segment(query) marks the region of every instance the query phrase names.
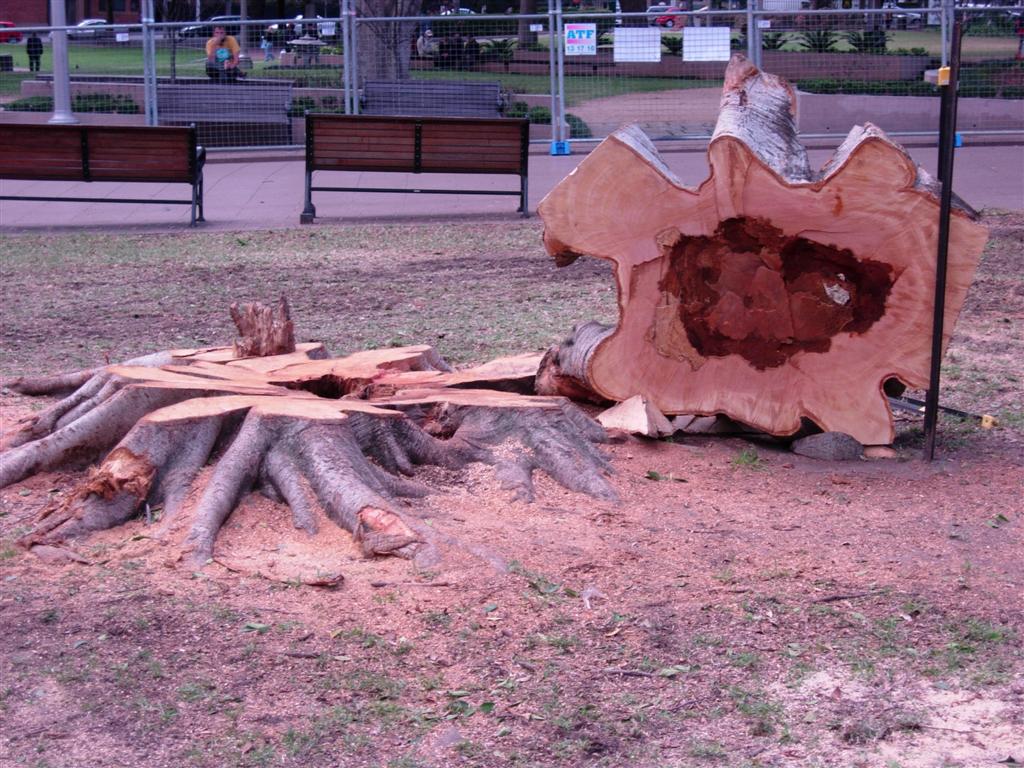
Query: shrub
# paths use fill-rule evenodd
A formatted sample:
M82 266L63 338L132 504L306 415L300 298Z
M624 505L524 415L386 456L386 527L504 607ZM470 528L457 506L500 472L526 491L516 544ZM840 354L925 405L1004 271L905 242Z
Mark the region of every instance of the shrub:
M878 54L884 53L887 47L888 37L884 30L866 30L864 31L847 31L843 33L843 37L849 46L859 53Z
M800 45L801 49L817 53L833 52L838 45L840 39L838 33L833 30L824 29L822 30L810 30L799 32L796 37L796 42Z
M53 110L53 98L44 96L33 96L21 98L6 104L4 108L8 111L35 112L49 112Z
M762 49L767 50L781 50L789 40L785 32L764 32L762 35Z
M880 95L920 96L931 96L937 93L935 87L923 81L900 80L894 81L860 81L823 78L801 80L797 81L797 88L802 91L810 93L829 94L857 94Z
M313 97L307 96L297 96L293 98L291 106L287 114L291 117L303 117L307 111L315 111L316 107L316 101Z
M138 104L128 96L95 93L75 95L72 99L71 106L72 112L89 113L137 114L141 111ZM48 96L34 96L16 100L6 105L6 110L11 111L40 112L53 112L53 98Z
M683 42L681 36L662 36L662 45L668 52L671 56L681 56Z

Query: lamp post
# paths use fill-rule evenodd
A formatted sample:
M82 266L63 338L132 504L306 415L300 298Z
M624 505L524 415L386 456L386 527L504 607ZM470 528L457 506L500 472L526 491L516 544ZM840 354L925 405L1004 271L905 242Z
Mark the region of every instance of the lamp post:
M71 107L68 56L67 32L64 28L51 31L53 67L53 96L54 104L53 113L48 122L52 124L78 124L78 119L72 114ZM55 27L64 27L66 23L66 10L64 0L50 0L51 24Z

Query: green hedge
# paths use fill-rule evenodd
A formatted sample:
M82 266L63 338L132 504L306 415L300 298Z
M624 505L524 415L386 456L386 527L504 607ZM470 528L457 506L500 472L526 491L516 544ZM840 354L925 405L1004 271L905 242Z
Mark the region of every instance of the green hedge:
M552 121L552 116L549 108L541 106L529 107L526 102L518 101L508 106L503 113L504 117L515 118L527 117L531 123L537 124L550 125ZM566 119L570 132L570 138L588 138L592 136L592 132L586 122L574 114L566 113Z
M71 108L73 112L90 113L138 114L141 110L139 106L131 97L123 95L97 94L83 94L72 97ZM38 112L53 112L53 98L48 96L35 96L18 99L5 105L5 109L9 111Z

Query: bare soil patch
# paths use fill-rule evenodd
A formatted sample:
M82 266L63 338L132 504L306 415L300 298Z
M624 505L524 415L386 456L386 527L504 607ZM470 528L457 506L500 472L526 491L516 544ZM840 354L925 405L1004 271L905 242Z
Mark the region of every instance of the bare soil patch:
M39 511L81 477L70 472L43 474L0 492L0 764L35 766L673 766L982 766L1024 760L1024 565L1022 550L1024 295L1021 214L992 214L992 237L945 365L944 403L970 412L995 414L1003 426L983 431L972 421L944 420L938 463L920 463L918 417L901 415L899 460L829 464L789 454L773 442L691 436L676 442L631 440L608 447L621 506L592 501L538 477L536 503L515 503L487 470L427 471L418 476L436 492L409 505L408 513L462 540L435 570L417 571L406 560L362 558L344 534L325 526L314 540L293 529L283 507L256 495L245 500L218 542L218 564L192 574L171 561L145 518L90 538L78 549L87 563L41 561L10 546ZM324 340L337 353L375 344L429 342L457 363L543 348L583 318L614 316L614 297L605 265L588 259L556 271L542 253L536 221L521 224L357 227L262 233L7 238L1 245L3 376L70 369L165 348L230 340L229 301L289 295L301 341ZM0 397L4 425L42 403L5 392ZM315 568L345 578L336 588L309 586Z

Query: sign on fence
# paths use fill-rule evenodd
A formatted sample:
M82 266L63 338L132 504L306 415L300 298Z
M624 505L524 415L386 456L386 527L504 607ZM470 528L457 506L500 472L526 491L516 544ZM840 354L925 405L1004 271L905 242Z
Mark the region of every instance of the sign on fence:
M595 23L567 23L564 28L565 38L565 56L597 55L597 32Z
M731 27L685 27L683 31L683 61L729 61L731 54L730 45Z
M613 58L615 62L661 62L661 33L660 28L654 27L652 28L617 28L614 33L614 53Z

